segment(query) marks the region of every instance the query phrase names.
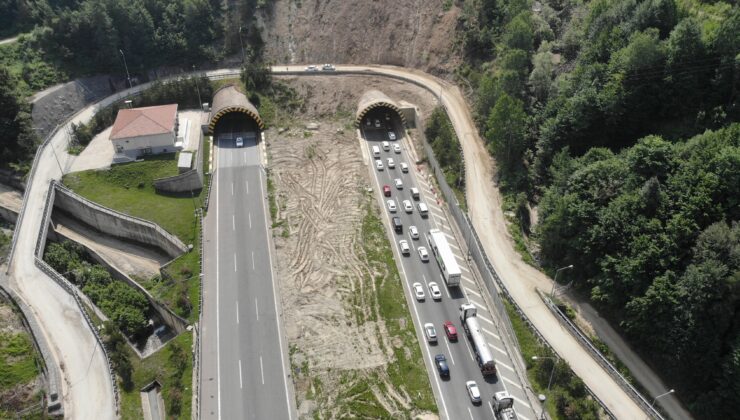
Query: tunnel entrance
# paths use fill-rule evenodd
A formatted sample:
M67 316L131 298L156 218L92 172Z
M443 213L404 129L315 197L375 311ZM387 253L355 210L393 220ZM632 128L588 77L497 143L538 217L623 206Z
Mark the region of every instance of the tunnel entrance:
M355 126L371 129L390 128L386 122L392 122L395 120L399 121L402 126L406 126L406 119L398 104L383 93L377 90L369 90L364 93L360 99L355 121Z
M231 139L240 138L258 141L260 137L260 131L264 129L264 124L257 109L237 87L233 85L228 85L223 87L214 93L209 121L208 131L216 138Z

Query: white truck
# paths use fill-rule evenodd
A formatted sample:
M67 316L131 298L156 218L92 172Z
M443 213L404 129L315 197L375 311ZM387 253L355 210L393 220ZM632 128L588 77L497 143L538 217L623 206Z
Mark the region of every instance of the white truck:
M444 233L437 229L431 229L427 238L429 243L447 286L459 286L461 276L461 272L454 255L450 248Z
M483 375L496 375L496 370L495 361L483 335L477 316L477 311L476 307L468 303L460 306L460 320L468 337L472 342L476 358Z
M504 391L499 391L494 394L493 399L493 409L497 420L516 420L517 417L513 407L514 399L508 392Z

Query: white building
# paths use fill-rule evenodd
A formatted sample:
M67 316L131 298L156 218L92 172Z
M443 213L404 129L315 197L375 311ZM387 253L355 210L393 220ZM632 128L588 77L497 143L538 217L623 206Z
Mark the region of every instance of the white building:
M111 131L110 138L115 151L114 161L122 161L133 160L145 155L174 152L178 150L175 145L178 127L177 122L177 104L165 105L119 110L117 117Z

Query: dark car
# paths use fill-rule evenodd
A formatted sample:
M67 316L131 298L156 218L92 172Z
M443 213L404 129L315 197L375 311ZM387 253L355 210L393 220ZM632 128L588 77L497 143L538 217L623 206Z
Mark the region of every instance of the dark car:
M383 189L384 196L389 197L391 196L391 189L389 185L385 185L384 184Z
M446 361L446 357L442 354L437 354L435 357L435 364L439 373L441 377L449 377L450 374L448 365Z
M451 321L445 321L443 324L443 328L447 337L450 341L457 341L458 338L457 333L456 327L454 325Z
M402 233L402 223L400 218L398 217L393 217L392 222L395 232L400 233Z

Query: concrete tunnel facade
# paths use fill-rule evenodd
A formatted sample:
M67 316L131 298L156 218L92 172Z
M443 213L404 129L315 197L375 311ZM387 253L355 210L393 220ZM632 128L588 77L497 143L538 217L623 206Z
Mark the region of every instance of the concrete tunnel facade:
M388 108L396 112L400 118L405 127L407 124L406 118L399 105L382 92L377 90L369 90L364 92L359 101L356 114L355 125L359 127L363 118L364 118L367 113L376 108Z
M228 85L221 88L214 93L209 120L208 130L209 134L213 134L217 124L222 117L230 113L241 113L245 115L255 122L261 131L264 129L264 123L260 116L258 111L254 105L248 100L246 96L233 85Z

